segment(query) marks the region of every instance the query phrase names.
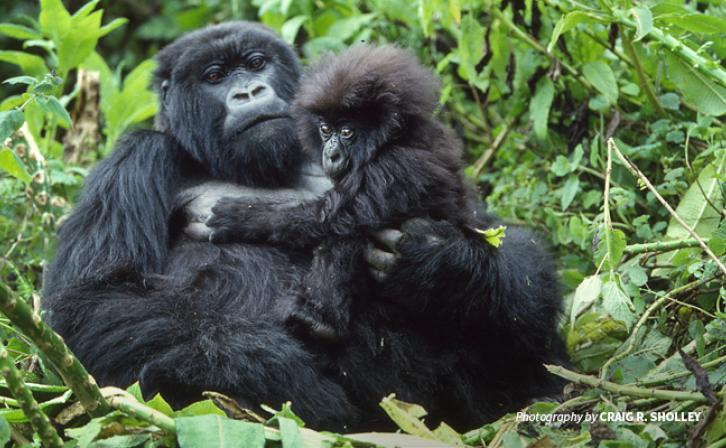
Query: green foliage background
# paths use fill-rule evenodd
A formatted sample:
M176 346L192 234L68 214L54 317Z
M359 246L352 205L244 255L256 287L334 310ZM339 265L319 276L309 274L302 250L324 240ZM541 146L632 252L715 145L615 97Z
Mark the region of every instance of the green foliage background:
M507 446L726 446L726 413L722 403L726 383L723 265L726 251L726 7L721 0L253 0L253 1L5 1L8 13L0 26L0 300L7 316L14 317L8 303L29 302L37 310L43 265L52 256L55 229L69 211L87 172L130 127L149 126L156 109L154 94L148 89L155 51L184 32L227 19L261 20L298 49L305 61L361 41L410 47L442 80L440 119L450 124L466 142L470 164L465 173L478 187L491 209L513 223L535 227L549 240L560 263L567 311L561 325L575 371L559 371L567 379L585 384L567 390L564 403L532 404L528 412L703 411L702 423L602 422L561 426L517 422L513 414L462 435L445 426L431 430L421 421L422 410L388 398L381 405L405 432L455 445ZM223 417L212 400L175 413L158 397L146 404L135 389L125 394L105 392L110 410L89 421L83 412L73 411L77 396L83 401L84 386L55 362L47 347L17 318L0 320L11 367L1 371L7 382L0 402L0 441L53 446L53 432L73 446L197 446L231 434L248 445L318 446L363 443L302 429L288 407L265 422L243 423ZM76 79L83 70L98 73L100 132L85 137L81 151L69 155L67 135L81 121L77 105L82 92ZM21 407L23 386L39 401L41 412L52 419L43 423ZM22 378L18 390L5 373L16 367ZM643 173L640 179L634 176L623 161L628 159ZM688 231L673 216L675 212L694 233ZM676 210L671 214L657 196ZM62 409L74 418L58 418Z

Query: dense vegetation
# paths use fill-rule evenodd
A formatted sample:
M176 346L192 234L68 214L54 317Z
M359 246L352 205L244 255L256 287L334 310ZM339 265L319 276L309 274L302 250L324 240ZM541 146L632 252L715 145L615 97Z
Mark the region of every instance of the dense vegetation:
M297 46L305 59L361 41L390 42L413 49L443 80L440 115L466 141L470 163L466 171L493 210L510 221L538 228L551 242L560 263L567 303L561 328L574 366L552 370L577 384L566 389L564 403L538 402L526 409L529 414L562 415L624 411L701 411L700 422L617 421L553 424L517 421L515 413L461 435L449 427L427 428L422 409L387 398L382 405L404 432L461 446L726 446L726 320L724 280L726 168L726 66L726 8L722 1L542 0L391 0L253 0L251 4L215 1L110 2L104 14L96 0L87 3L40 0L40 4L11 0L3 3L9 13L0 26L0 75L5 80L0 89L0 305L0 332L6 344L0 350L0 441L35 446L97 446L210 446L223 437L236 437L245 446L280 445L287 447L364 443L303 429L291 406L264 418L239 409L219 395L174 413L160 396L144 403L137 388L99 391L61 341L37 320L43 264L52 256L55 230L69 210L89 168L109 152L120 135L132 126L148 126L156 107L148 85L155 50L181 33L217 21L238 18L263 21Z

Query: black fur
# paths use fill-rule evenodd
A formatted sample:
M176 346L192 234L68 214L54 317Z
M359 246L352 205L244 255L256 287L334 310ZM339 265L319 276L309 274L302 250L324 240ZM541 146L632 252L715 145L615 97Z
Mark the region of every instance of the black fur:
M145 394L160 392L177 407L198 398L202 390L219 390L249 407L292 400L294 409L313 427L332 429L382 429L391 425L376 403L393 391L403 400L419 402L431 412L430 423L442 418L461 429L478 425L535 397L556 392L557 382L546 374L540 363L558 361L561 343L554 330L560 306L554 269L546 251L528 232L510 226L504 244L497 251L445 221L414 220L405 224L398 250L402 254L381 293L356 312L345 346L335 348L307 343L290 334L284 322L288 304L282 300L310 267L311 254L307 250L252 244L214 244L175 239L180 224L173 219L175 197L185 186L210 179L232 181L254 187L295 186L294 170L301 162L291 119L268 120L244 129L220 123L224 111L213 88L202 85L200 72L213 57L231 65L249 49L262 49L270 58L261 75L283 103L289 103L298 81L298 64L293 52L266 28L242 22L214 26L185 36L160 52L155 84L163 95L156 131L133 132L122 139L112 155L98 165L89 176L73 213L61 228L56 256L48 268L44 286L44 316L62 336L102 385L126 386L139 377ZM477 226L495 225L490 218L477 213Z

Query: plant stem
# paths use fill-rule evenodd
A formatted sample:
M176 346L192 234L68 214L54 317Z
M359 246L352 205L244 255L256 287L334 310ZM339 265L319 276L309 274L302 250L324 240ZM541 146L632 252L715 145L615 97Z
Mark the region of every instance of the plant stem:
M685 370L687 371L678 372L673 374L661 376L650 380L644 381L636 381L635 385L642 386L651 386L668 382L677 379L689 376L692 372ZM718 366L725 362L726 362L726 355L722 356L702 364L701 365L704 369L709 367Z
M510 132L517 119L516 117L508 121L503 129L499 133L490 147L486 149L482 155L477 159L473 165L473 169L472 178L477 179L482 170L488 163L496 152L501 146Z
M631 60L635 69L637 76L649 102L651 103L658 114L664 117L668 115L656 97L651 85L651 81L643 69L641 62L631 40L630 36L623 32L622 39L623 47Z
M119 395L108 397L108 403L111 408L117 409L131 416L150 423L171 434L176 434L176 428L174 420L166 415L158 411L140 403L134 399Z
M693 238L697 240L699 244L706 253L716 264L723 274L726 274L726 267L712 251L705 242L678 214L658 192L646 176L639 170L637 166L626 158L620 151L612 138L608 140L608 147L612 147L618 157L628 170L635 176L640 179L653 194L656 198L668 211L671 215Z
M622 385L591 376L577 373L556 365L543 364L549 372L573 382L599 388L611 392L631 396L645 398L655 398L663 400L693 401L698 402L707 402L706 397L700 393L691 392L643 388L635 386Z
M31 383L26 382L25 384L28 389L35 392L61 393L68 390L68 386L60 386ZM0 388L7 388L8 386L6 382L0 381Z
M694 239L687 239L685 240L663 241L659 242L638 244L629 245L624 248L624 253L633 255L651 252L667 252L684 248L699 247L699 242Z
M25 386L21 374L15 366L13 361L4 346L0 343L0 371L5 379L12 394L16 398L22 409L24 414L28 418L33 429L41 439L43 446L55 448L58 447L63 447L63 442L48 418L41 410L37 402L29 389Z
M65 344L60 336L47 326L25 301L19 298L4 285L0 285L0 309L13 323L20 330L46 355L56 368L66 384L71 388L88 413L94 416L105 415L110 410L94 379L86 370Z

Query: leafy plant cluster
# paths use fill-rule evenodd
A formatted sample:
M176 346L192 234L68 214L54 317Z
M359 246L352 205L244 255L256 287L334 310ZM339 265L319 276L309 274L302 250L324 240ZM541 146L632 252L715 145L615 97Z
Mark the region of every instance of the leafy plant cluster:
M371 446L382 441L370 435L343 436L307 430L288 405L267 419L240 408L220 394L175 412L158 396L146 403L137 388L99 390L60 340L37 317L43 264L53 253L53 236L90 168L130 126L147 125L157 108L148 84L156 48L184 32L214 21L245 18L270 25L307 60L361 41L393 43L411 49L442 78L440 118L450 124L465 141L470 162L465 172L494 211L513 223L536 227L551 243L560 264L566 304L561 327L573 365L548 367L570 381L562 402L536 402L523 412L545 415L576 413L699 411L700 422L608 421L548 425L518 421L514 413L462 434L445 425L429 429L423 409L387 397L381 405L403 432L455 446L525 447L586 446L726 446L726 313L724 309L726 160L726 66L726 7L721 1L541 0L255 0L251 3L167 0L156 3L121 2L108 5L115 15L130 15L104 24L98 0L68 8L59 0L41 0L33 16L14 14L0 28L9 49L0 50L1 71L13 70L2 86L9 95L0 102L0 311L0 329L6 345L0 352L0 441L30 446L203 446L234 439L237 446ZM108 43L128 42L124 50L111 50ZM23 2L11 2L13 11L25 11ZM506 233L497 234L497 243L506 244ZM416 443L404 438L399 445Z

